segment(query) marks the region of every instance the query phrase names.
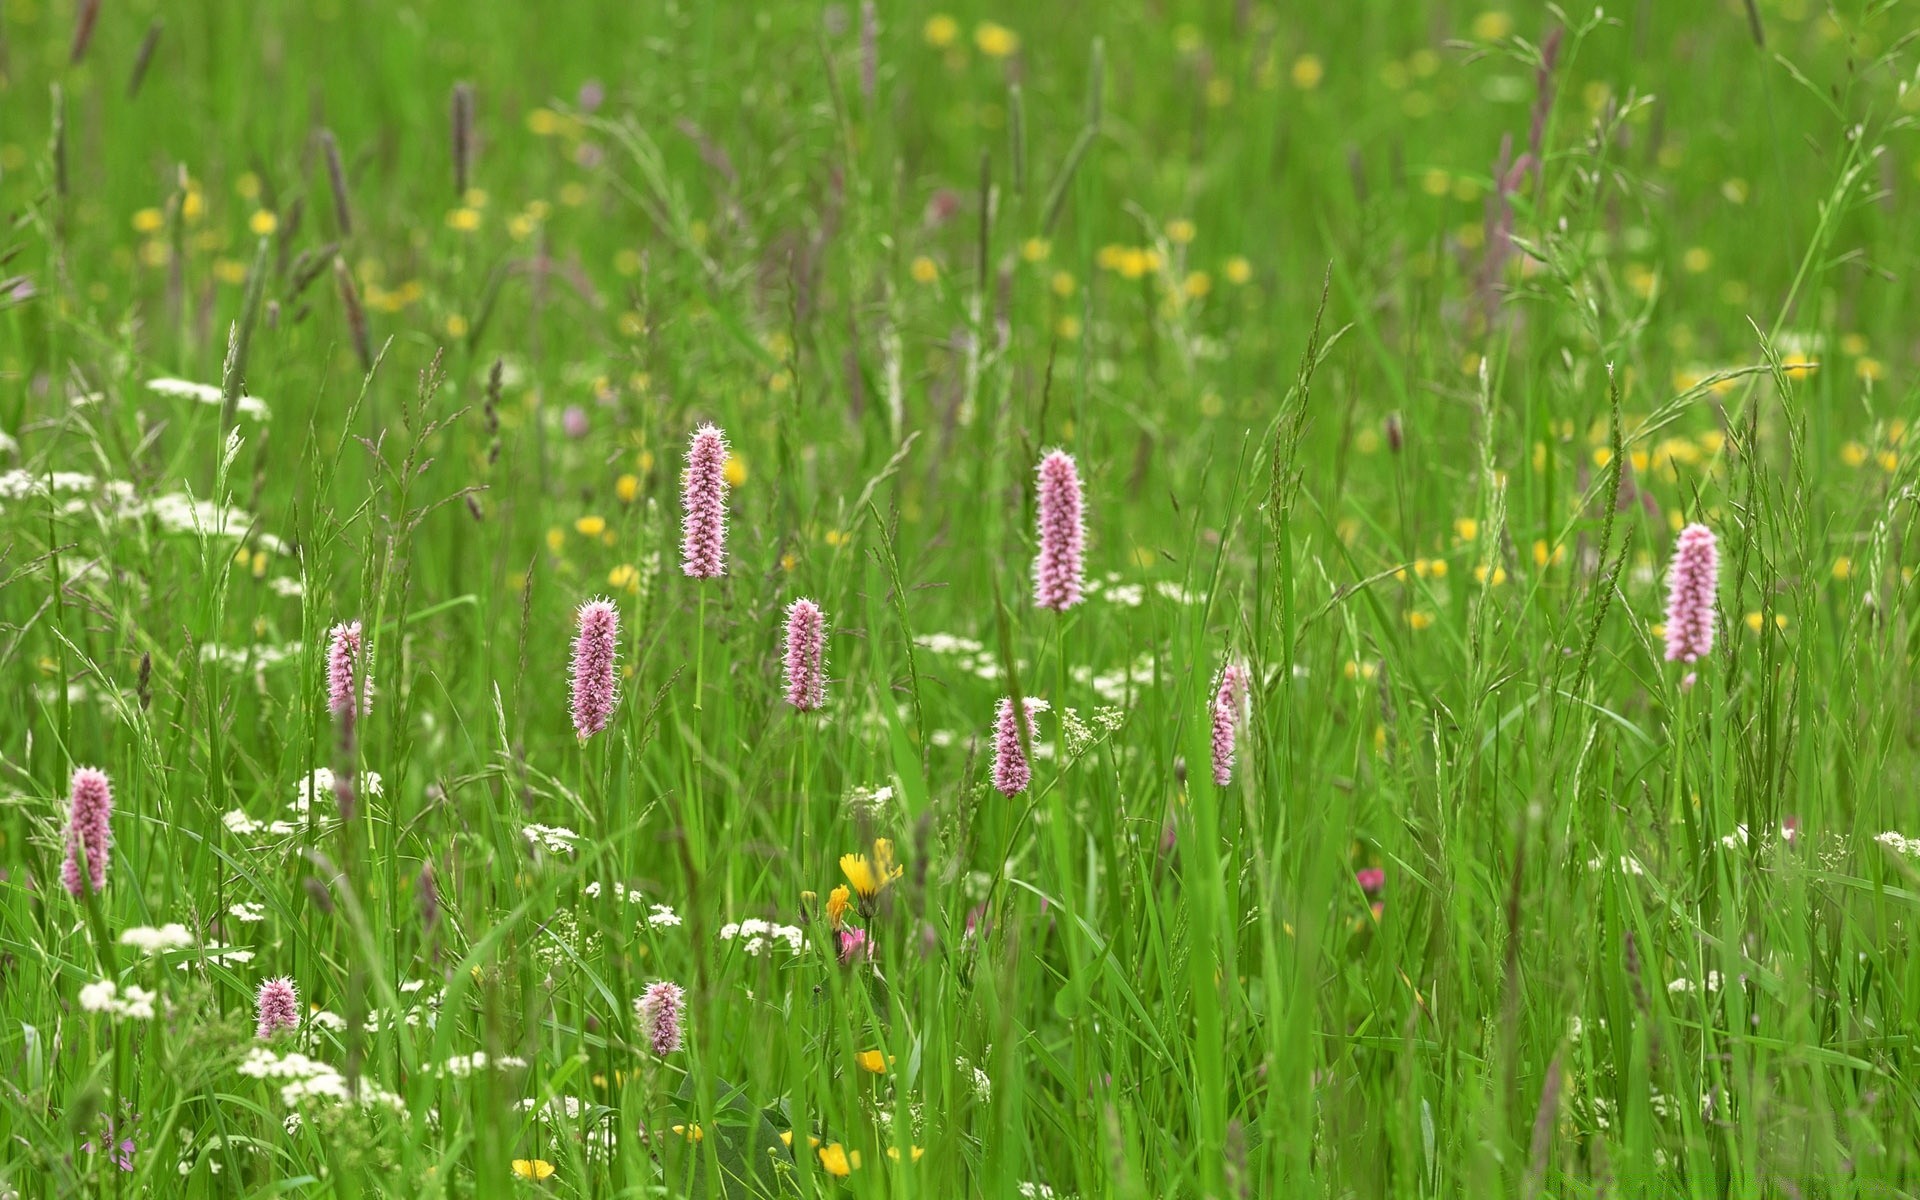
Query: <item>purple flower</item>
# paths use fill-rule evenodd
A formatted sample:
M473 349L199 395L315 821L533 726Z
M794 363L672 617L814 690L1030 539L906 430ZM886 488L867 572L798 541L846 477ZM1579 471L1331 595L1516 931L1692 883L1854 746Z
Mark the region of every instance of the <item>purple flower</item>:
M1229 662L1222 670L1212 708L1211 748L1213 779L1216 786L1226 787L1232 779L1237 731L1246 722L1249 695L1247 669L1237 662Z
M370 708L372 689L371 679L365 675L364 648L362 626L359 621L337 624L330 632L330 642L327 658L328 704L330 713L336 718L354 719L364 717ZM360 677L360 703L355 711L356 676Z
M1665 632L1667 661L1691 663L1710 654L1713 646L1718 566L1717 541L1713 532L1704 525L1695 522L1682 529L1678 537L1669 574L1669 593Z
M684 1037L684 990L673 982L659 981L650 985L635 1003L635 1009L655 1054L664 1058L682 1048Z
M580 405L568 405L562 412L562 428L568 438L577 440L586 436L590 429L590 422L586 412Z
M840 961L844 964L849 964L859 961L872 961L874 954L874 947L865 930L845 929L838 933Z
M97 893L104 888L111 843L110 827L113 802L108 778L104 772L92 767L78 767L72 775L69 818L66 833L66 852L61 874L63 886L77 899L86 891Z
M120 1171L131 1173L134 1169L134 1158L137 1147L131 1128L138 1125L140 1117L136 1113L124 1128L119 1127L112 1116L103 1117L103 1137L99 1139L101 1147L110 1155L111 1160ZM81 1145L81 1151L91 1154L97 1152L93 1138Z
M292 980L286 977L267 979L261 984L256 997L256 1036L260 1039L269 1039L280 1031L296 1029L300 1023L296 988Z
M617 702L615 663L618 632L618 612L611 600L595 599L582 605L578 611L578 633L573 647L571 709L577 734L582 742L605 729Z
M709 423L701 426L694 436L687 457L682 496L683 518L682 549L684 574L696 578L715 578L725 574L726 501L727 485L725 474L727 447L724 435L719 428Z
M1057 449L1045 455L1038 466L1038 522L1039 550L1034 563L1035 603L1040 607L1063 611L1082 600L1084 535L1082 489L1074 458Z
M823 707L825 694L824 650L826 625L822 611L811 599L799 598L788 608L785 641L785 677L787 703L801 711L814 711Z
M1384 888L1385 873L1383 868L1371 867L1356 871L1355 880L1365 896L1371 899L1378 896Z
M1021 744L1020 733L1015 723L1013 701L1004 697L998 704L994 743L994 754L991 772L993 787L1004 795L1010 797L1025 791L1031 782L1031 769ZM1034 739L1033 713L1039 701L1028 699L1026 703L1025 724L1029 743Z

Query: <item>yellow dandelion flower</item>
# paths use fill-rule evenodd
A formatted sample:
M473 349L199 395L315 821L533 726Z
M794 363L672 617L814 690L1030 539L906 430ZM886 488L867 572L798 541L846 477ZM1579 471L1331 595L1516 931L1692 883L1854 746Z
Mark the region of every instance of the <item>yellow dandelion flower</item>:
M1409 611L1407 618L1409 626L1415 631L1420 631L1429 628L1435 621L1433 614L1419 610Z
M900 1161L902 1157L899 1147L890 1145L886 1150L887 1157L891 1160L896 1162ZM910 1150L910 1160L917 1163L924 1154L924 1147L912 1146Z
M1051 244L1049 240L1038 237L1030 237L1023 243L1021 253L1024 260L1031 263L1036 263L1044 261L1051 255Z
M1462 517L1455 520L1453 527L1456 534L1462 541L1469 542L1476 540L1479 530L1479 525L1477 519L1472 517Z
M910 268L910 274L914 281L921 284L930 284L936 281L939 275L939 269L936 263L929 257L922 255L913 259Z
M1435 579L1443 579L1448 575L1449 565L1445 559L1434 559L1429 562L1428 567L1430 576Z
M461 338L466 336L469 331L470 326L468 321L462 314L450 314L445 318L444 325L447 335L452 338Z
M619 500L624 503L631 503L637 498L640 481L637 476L629 473L621 475L616 481L615 488L616 494Z
M1050 288L1055 295L1063 299L1071 297L1076 292L1077 284L1074 274L1063 270L1055 272L1050 281Z
M974 41L977 49L991 57L1004 58L1012 55L1018 51L1021 39L1012 30L991 21L979 23L974 32Z
M839 1178L845 1178L861 1166L861 1158L858 1151L848 1151L841 1143L835 1142L819 1147L817 1151L822 1168L830 1175Z
M1831 572L1835 580L1844 581L1850 579L1853 573L1853 564L1850 557L1841 554L1833 561Z
M1291 68L1290 77L1295 87L1301 90L1312 90L1318 87L1324 78L1324 68L1320 59L1314 54L1305 54L1296 59Z
M1189 274L1183 282L1182 289L1185 295L1192 299L1202 299L1210 293L1212 286L1211 276L1206 271L1194 271Z
M621 564L616 566L608 573L608 585L617 590L638 591L639 574L634 564Z
M249 229L254 235L263 237L272 235L277 229L278 225L276 214L270 211L262 209L254 212L249 219Z
M204 195L197 183L189 186L182 200L182 216L189 222L197 222L205 215L205 202Z
M1178 245L1182 245L1190 243L1196 235L1196 227L1190 219L1182 218L1177 218L1168 222L1165 228L1165 232L1169 241Z
M1491 586L1499 586L1505 583L1507 579L1507 574L1502 566L1495 565L1490 569L1485 563L1475 567L1474 574L1476 582L1485 585L1491 581Z
M704 1129L697 1123L690 1127L684 1124L676 1124L671 1127L672 1132L692 1142L700 1142L704 1140Z
M826 907L826 914L832 928L839 929L844 924L845 916L851 905L851 895L847 886L839 885L832 889L829 895Z
M1840 458L1845 465L1855 468L1861 467L1869 459L1869 452L1866 446L1857 441L1849 441L1842 446L1840 453Z
M1253 272L1250 262L1244 257L1236 256L1229 259L1224 266L1224 275L1229 282L1238 285L1244 285L1251 280Z
M133 213L132 226L135 231L145 234L149 234L159 231L164 225L165 221L161 209L148 207Z
M607 529L607 523L604 518L597 515L586 515L578 518L574 523L575 530L583 536L596 537L602 534Z
M1883 450L1875 456L1876 464L1885 472L1890 474L1896 471L1899 465L1899 460L1897 454L1891 450Z
M481 224L481 215L477 209L463 206L452 210L447 214L445 221L448 227L460 232L472 232L478 230Z
M723 476L730 487L737 488L743 486L748 478L748 470L745 461L739 454L730 452L723 468Z
M856 1053L856 1060L859 1066L868 1073L883 1074L895 1060L895 1056L887 1055L879 1049L872 1049Z
M781 556L779 563L783 571L790 572L794 570L798 563L798 558L793 552L789 551Z
M864 899L870 899L903 875L904 867L895 864L893 843L888 839L875 839L871 861L865 854L845 854L840 859L841 870L854 890Z
M539 1159L514 1159L511 1164L513 1174L521 1179L543 1180L553 1175L556 1169L552 1163Z
M943 14L935 14L927 19L923 26L922 34L925 42L935 48L945 48L955 45L960 32L960 26L953 17Z

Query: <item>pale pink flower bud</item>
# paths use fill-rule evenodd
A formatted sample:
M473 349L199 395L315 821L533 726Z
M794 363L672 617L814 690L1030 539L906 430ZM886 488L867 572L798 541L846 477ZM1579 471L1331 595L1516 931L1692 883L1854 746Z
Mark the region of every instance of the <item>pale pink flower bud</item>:
M336 718L356 719L365 717L370 708L373 691L371 678L366 674L365 652L362 627L359 621L337 624L330 632L330 642L327 658L328 705L330 713ZM356 676L359 682L360 703L355 710Z
M1013 701L1009 698L1002 698L997 709L993 760L991 774L993 787L1004 795L1010 797L1025 791L1031 782L1031 769L1021 744L1020 733L1015 723ZM1033 712L1044 703L1029 698L1026 702L1025 722L1028 742L1035 739Z
M1063 611L1082 600L1084 535L1082 489L1074 458L1057 449L1045 455L1038 466L1038 523L1039 549L1034 563L1035 603L1040 607Z
M684 990L679 986L669 981L658 981L648 986L642 996L635 1001L635 1010L655 1054L664 1057L682 1049L684 1037Z
M1717 541L1713 532L1703 524L1693 523L1680 530L1669 573L1669 595L1665 626L1666 661L1692 663L1709 655L1713 646L1718 567Z
M98 893L103 889L109 860L111 840L110 828L113 803L109 781L105 773L93 767L78 767L72 774L69 818L66 833L66 851L61 874L63 886L78 899L88 891Z
M684 574L696 578L715 578L725 574L726 498L728 488L725 476L727 447L723 431L709 423L701 426L694 435L687 457L682 496L683 518L682 549Z
M256 1036L260 1039L269 1039L280 1031L296 1029L300 1023L296 987L290 978L280 977L266 980L261 984L256 997Z
M611 600L596 599L583 604L578 611L578 631L572 654L571 712L578 737L583 741L605 729L618 700L615 664L618 633L618 612Z
M799 598L788 608L785 639L785 671L786 697L789 704L802 711L816 711L824 705L826 683L824 661L826 624L822 611L811 599Z
M1211 743L1213 778L1216 786L1226 787L1232 781L1237 733L1248 718L1249 694L1247 669L1241 664L1230 661L1222 670L1212 707Z

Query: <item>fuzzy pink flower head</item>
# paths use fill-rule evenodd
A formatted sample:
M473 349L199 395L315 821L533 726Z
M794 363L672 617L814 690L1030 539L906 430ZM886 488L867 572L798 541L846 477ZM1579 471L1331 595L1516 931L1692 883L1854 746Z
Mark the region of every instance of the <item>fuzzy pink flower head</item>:
M1383 891L1385 882L1385 872L1382 867L1360 868L1355 874L1356 882L1365 896L1371 900L1376 897Z
M682 540L683 571L689 577L705 579L723 576L726 572L725 554L727 481L724 474L728 451L724 433L709 422L697 429L689 449L683 479L682 503L683 513Z
M615 664L618 634L618 611L609 599L594 599L583 604L578 611L578 631L572 652L571 712L578 737L584 741L606 728L618 698Z
M826 634L825 618L819 607L811 599L801 598L794 601L787 611L785 639L785 681L787 703L802 711L816 711L824 706L826 684L824 658Z
M1718 567L1717 538L1705 524L1693 523L1683 528L1678 537L1669 573L1669 596L1666 615L1666 661L1692 663L1711 654L1713 646Z
M664 1057L681 1049L684 1039L684 990L673 982L659 981L648 986L642 996L635 1001L635 1009L643 1027L643 1031L656 1055Z
M1231 784L1238 730L1245 724L1248 715L1249 685L1247 669L1240 663L1230 662L1222 670L1212 706L1211 747L1213 778L1216 786L1224 787Z
M269 1039L281 1031L297 1029L300 1021L296 988L292 980L286 977L267 979L260 985L256 998L256 1037L263 1040Z
M997 710L991 778L993 786L1004 795L1010 797L1024 792L1031 782L1032 772L1021 742L1019 730L1015 723L1013 701L1004 697L999 703ZM1036 738L1033 717L1034 712L1046 706L1044 702L1029 697L1026 701L1025 725L1029 744Z
M63 886L77 899L87 892L99 893L104 887L111 843L111 818L113 803L109 781L104 772L92 767L78 767L72 775L69 818L66 833L66 851L61 873Z
M840 930L838 934L840 960L844 965L862 961L872 961L874 956L874 946L866 931L857 929Z
M1039 607L1063 611L1081 602L1085 569L1083 559L1084 533L1082 487L1074 458L1063 451L1054 450L1043 457L1038 468L1038 523L1039 549L1034 563L1035 602Z
M367 675L362 625L359 621L340 623L332 628L327 656L328 705L330 713L337 719L363 719L369 711L373 692L371 677ZM359 683L359 702L356 708L356 676Z

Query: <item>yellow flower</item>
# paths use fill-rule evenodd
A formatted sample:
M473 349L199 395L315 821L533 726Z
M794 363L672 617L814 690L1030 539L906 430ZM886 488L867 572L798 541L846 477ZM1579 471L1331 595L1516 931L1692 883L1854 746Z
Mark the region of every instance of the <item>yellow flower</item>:
M1023 244L1021 252L1024 261L1035 263L1043 261L1050 256L1051 245L1049 240L1037 237L1028 238Z
M1888 473L1892 473L1897 470L1899 463L1897 454L1890 450L1883 450L1875 456L1875 460L1882 470Z
M1843 555L1837 557L1832 566L1832 578L1843 581L1851 578L1853 571L1853 564L1850 557Z
M910 1161L918 1162L924 1154L924 1147L914 1146L910 1148ZM900 1161L901 1155L898 1146L889 1146L886 1150L887 1157L896 1162Z
M445 218L448 227L461 232L473 232L481 226L481 215L475 208L461 207L450 211Z
M1020 43L1019 36L1008 28L989 21L978 24L974 33L975 44L982 53L998 58L1008 57L1018 51Z
M939 273L938 265L930 258L923 255L915 258L911 263L910 272L913 279L917 282L923 284L931 284L937 280Z
M635 566L631 564L621 564L616 566L609 572L608 581L610 586L616 589L622 589L632 592L637 592L639 575Z
M1454 529L1458 537L1463 541L1470 542L1476 540L1479 528L1477 519L1470 517L1460 517L1454 523Z
M1493 586L1503 585L1507 578L1504 568L1496 565L1489 570L1488 565L1482 564L1475 567L1474 574L1477 583L1487 584L1490 578Z
M1449 569L1447 561L1443 559L1435 559L1430 561L1428 567L1431 577L1435 579L1445 578Z
M1856 441L1849 441L1843 445L1840 454L1841 459L1845 465L1856 468L1860 467L1867 461L1869 454L1867 447Z
M1190 299L1202 299L1211 292L1212 282L1210 275L1204 271L1194 271L1189 274L1183 284L1183 291Z
M1069 272L1063 270L1055 273L1050 282L1051 289L1056 296L1063 298L1071 297L1076 289L1076 281L1074 276Z
M782 1130L779 1134L780 1139L784 1145L791 1147L793 1140L793 1130ZM818 1147L820 1144L820 1139L816 1136L809 1135L808 1140L810 1147Z
M936 48L945 48L953 45L959 36L959 24L953 17L943 14L936 14L927 19L923 27L923 37L927 44Z
M1081 322L1078 317L1068 314L1060 317L1055 324L1055 334L1062 339L1070 341L1078 339L1082 331Z
M550 551L559 552L565 544L565 531L561 528L557 526L550 528L546 534L546 541Z
M1419 610L1415 610L1408 613L1408 623L1413 630L1418 631L1428 628L1433 624L1435 619L1432 614Z
M729 487L737 488L743 486L748 477L748 470L743 458L736 453L730 452L723 468L723 475Z
M862 1164L859 1151L849 1151L840 1143L836 1142L820 1147L817 1151L822 1167L828 1174L838 1178L845 1178Z
M588 188L583 184L577 181L571 181L561 186L559 196L561 203L569 207L579 207L585 204L590 196Z
M514 1159L511 1164L513 1173L522 1179L543 1180L554 1174L556 1168L549 1161L537 1159Z
M851 905L850 890L844 885L834 887L830 893L825 912L833 929L841 929L847 912Z
M870 899L904 874L904 866L895 866L892 842L888 839L875 839L871 861L864 854L846 854L841 857L840 866L849 883L863 899Z
M537 136L553 136L560 131L564 123L561 117L550 109L539 107L529 111L525 118L526 128Z
M1324 76L1324 68L1320 59L1311 53L1299 57L1293 64L1291 70L1291 79L1295 86L1301 90L1312 90L1318 87Z
M159 209L150 207L139 210L132 216L132 226L138 233L153 233L159 231L164 225L164 217Z
M277 217L273 212L262 209L254 212L249 220L249 230L257 236L271 236L277 229Z
M624 503L632 503L637 497L640 482L637 476L629 473L618 477L615 488L618 499Z
M876 1074L884 1074L895 1059L895 1056L887 1055L878 1049L874 1049L859 1052L856 1056L857 1063L863 1070Z
M1475 19L1472 27L1474 36L1486 41L1493 41L1507 36L1511 31L1513 24L1512 18L1505 12L1494 10L1481 13Z
M576 531L586 537L597 537L606 530L607 524L604 518L596 515L586 515L577 519L574 524Z
M1228 281L1236 285L1244 285L1250 281L1253 273L1250 262L1245 257L1235 256L1227 261L1224 268L1224 274Z
M235 259L221 258L214 263L214 274L219 281L233 286L244 282L248 273L248 265Z
M1186 244L1191 242L1196 235L1196 227L1191 220L1184 218L1177 218L1168 222L1165 229L1167 239L1175 244Z
M1713 261L1711 252L1703 247L1695 246L1687 250L1683 256L1682 263L1684 269L1690 273L1699 274L1709 270Z
M690 1127L683 1124L676 1124L671 1127L673 1132L693 1142L699 1142L704 1140L704 1130L699 1124L695 1124Z
M1864 381L1877 381L1883 378L1885 373L1884 365L1877 358L1862 356L1856 361L1855 370L1857 377Z
M470 328L469 323L463 315L457 313L448 315L445 319L445 329L448 336L456 339L466 336Z

